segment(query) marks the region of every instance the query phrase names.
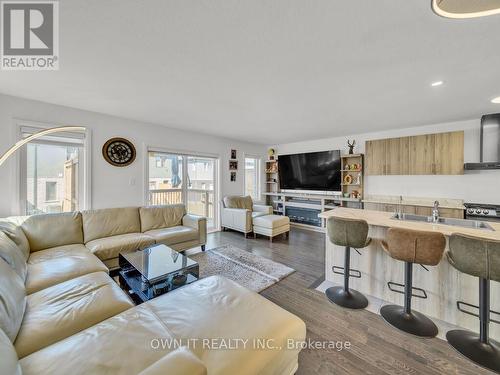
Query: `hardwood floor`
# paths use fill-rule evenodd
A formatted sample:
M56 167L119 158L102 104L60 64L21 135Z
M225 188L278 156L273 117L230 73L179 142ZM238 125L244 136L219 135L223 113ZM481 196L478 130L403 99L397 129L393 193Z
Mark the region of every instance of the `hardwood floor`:
M482 369L457 354L445 341L438 339L421 339L401 332L386 324L379 315L363 310L354 311L341 308L330 303L324 295L313 289L323 280L324 270L324 234L300 229L292 228L289 240L277 239L272 243L264 238L247 239L239 232L217 232L208 235L207 250L224 244L231 244L248 251L287 265L293 268L297 271L260 294L301 318L306 322L308 339L315 341L349 341L352 348L339 351L332 349L303 350L300 355L298 374L428 374L432 375L447 374L492 374L492 372Z

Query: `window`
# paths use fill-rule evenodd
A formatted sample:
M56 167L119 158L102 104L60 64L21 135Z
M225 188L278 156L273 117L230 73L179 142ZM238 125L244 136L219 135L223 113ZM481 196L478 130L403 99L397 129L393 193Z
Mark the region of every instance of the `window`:
M85 134L78 133L60 132L34 140L26 145L21 152L21 182L20 186L21 210L24 214L29 215L40 213L55 213L75 211L85 209L85 194L86 190L84 165L85 159ZM39 127L24 125L21 128L21 137L27 137L44 129Z
M45 186L45 198L46 202L52 201L56 201L57 199L57 181L46 181Z
M215 193L216 169L218 164L216 158L187 155L183 155L152 151L148 151L148 180L147 205L157 205L181 203L185 204L188 213L204 216L208 218L207 228L212 229L216 227L215 221L216 217ZM156 160L163 160L161 168Z
M251 195L252 199L256 201L260 200L260 194L261 190L260 183L260 158L247 156L245 158L245 195Z

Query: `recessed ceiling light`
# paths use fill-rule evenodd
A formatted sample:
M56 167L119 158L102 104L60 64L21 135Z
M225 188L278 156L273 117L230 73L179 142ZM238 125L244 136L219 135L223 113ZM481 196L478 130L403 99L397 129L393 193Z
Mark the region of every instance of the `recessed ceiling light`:
M498 97L497 97L491 100L492 103L496 104L500 104L500 96Z
M430 84L432 85L430 86L435 87L443 85L444 82L442 81L436 81Z

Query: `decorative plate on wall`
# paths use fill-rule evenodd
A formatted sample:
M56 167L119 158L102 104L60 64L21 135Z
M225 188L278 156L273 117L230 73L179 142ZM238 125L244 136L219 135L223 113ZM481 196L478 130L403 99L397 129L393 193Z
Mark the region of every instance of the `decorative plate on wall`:
M129 140L122 138L112 138L107 141L104 145L102 149L102 153L105 160L109 163L114 166L123 167L132 164L136 157L136 150L133 144Z

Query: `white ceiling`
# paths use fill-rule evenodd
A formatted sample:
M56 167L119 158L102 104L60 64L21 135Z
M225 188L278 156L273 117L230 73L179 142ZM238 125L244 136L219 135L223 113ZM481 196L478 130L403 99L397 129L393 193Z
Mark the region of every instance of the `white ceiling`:
M56 72L0 71L0 92L4 93L178 128L267 144L279 143L475 118L485 113L500 112L500 106L489 103L492 98L500 95L500 15L468 20L453 20L440 17L431 12L431 0L178 0L174 1L156 0L81 0L77 1L60 1L60 70ZM430 82L444 80L444 86L432 88Z

